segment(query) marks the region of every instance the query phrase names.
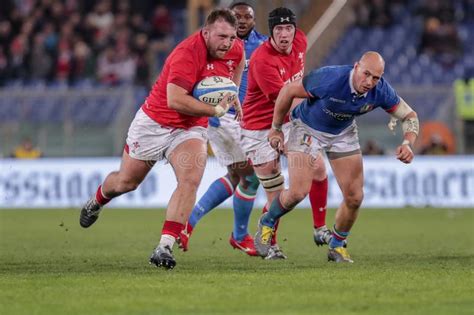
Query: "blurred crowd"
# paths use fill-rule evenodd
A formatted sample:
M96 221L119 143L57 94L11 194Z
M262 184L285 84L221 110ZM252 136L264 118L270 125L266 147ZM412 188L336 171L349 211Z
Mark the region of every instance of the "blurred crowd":
M412 10L413 16L420 16L422 19L422 32L419 45L418 53L428 55L438 62L447 67L451 66L462 56L463 52L462 42L459 35L458 28L458 24L474 20L474 0L425 0L417 1L415 6L412 1L402 0L355 0L354 6L356 25L362 27L380 27L385 28L397 23L401 12L408 6L413 6Z
M449 67L453 65L462 55L463 51L462 42L459 36L457 24L465 20L474 18L473 13L474 8L469 6L474 6L474 1L455 1L433 0L427 1L425 0L417 13L423 17L423 30L419 50L420 53L429 55L442 64Z
M109 85L128 83L147 85L152 78L150 69L158 69L160 53L167 54L174 44L173 33L174 22L169 8L185 7L185 1L176 0L172 1L90 0L2 0L0 15L0 85L5 84L6 80L21 80L27 82L42 82L68 84L74 85L89 80Z

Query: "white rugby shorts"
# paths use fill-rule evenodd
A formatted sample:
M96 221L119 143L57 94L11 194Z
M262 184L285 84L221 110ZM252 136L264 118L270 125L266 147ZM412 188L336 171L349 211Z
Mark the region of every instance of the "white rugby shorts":
M291 125L287 147L289 151L303 152L309 154L315 158L317 158L319 151L325 151L329 159L354 154L360 151L360 147L357 128L355 121L340 133L336 135L331 134L315 130L304 123L299 119L291 120Z
M212 149L220 164L226 166L239 162L243 162L247 160L241 145L241 128L239 122L234 119L235 114L227 114L220 118L220 126L218 127L208 126L208 136Z
M252 161L253 165L257 165L265 163L270 162L278 158L279 155L277 151L270 146L268 139L268 134L271 129L258 130L254 130L242 129L242 146L246 155L246 157ZM285 143L287 143L288 139L290 125L290 121L289 123L285 123L282 127L285 139Z
M136 114L129 128L126 142L129 148L129 156L135 159L149 161L158 161L169 158L170 153L180 144L190 139L198 139L207 142L207 129L199 126L188 129L175 128L162 126L152 119L140 108Z

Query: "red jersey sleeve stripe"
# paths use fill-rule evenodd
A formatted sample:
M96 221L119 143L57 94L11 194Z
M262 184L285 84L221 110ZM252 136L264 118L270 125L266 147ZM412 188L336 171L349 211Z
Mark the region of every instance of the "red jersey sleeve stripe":
M386 110L387 113L393 113L398 107L400 103L395 104L392 108Z
M168 82L171 83L172 83L181 87L186 90L186 91L191 92L193 88L193 84L183 78L173 78L173 79Z

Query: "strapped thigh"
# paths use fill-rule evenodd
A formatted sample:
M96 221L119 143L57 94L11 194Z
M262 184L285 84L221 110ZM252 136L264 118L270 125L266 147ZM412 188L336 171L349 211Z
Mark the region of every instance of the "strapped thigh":
M284 187L284 178L280 171L276 174L266 175L261 175L263 176L258 175L259 180L265 190L268 192L278 191L283 189Z

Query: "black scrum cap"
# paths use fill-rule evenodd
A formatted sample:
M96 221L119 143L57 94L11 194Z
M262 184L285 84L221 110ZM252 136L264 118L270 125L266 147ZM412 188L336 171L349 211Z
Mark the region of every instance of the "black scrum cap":
M296 17L294 13L289 9L284 7L280 7L273 10L269 13L268 21L270 34L271 36L273 33L273 29L276 25L287 24L293 24L296 28Z

